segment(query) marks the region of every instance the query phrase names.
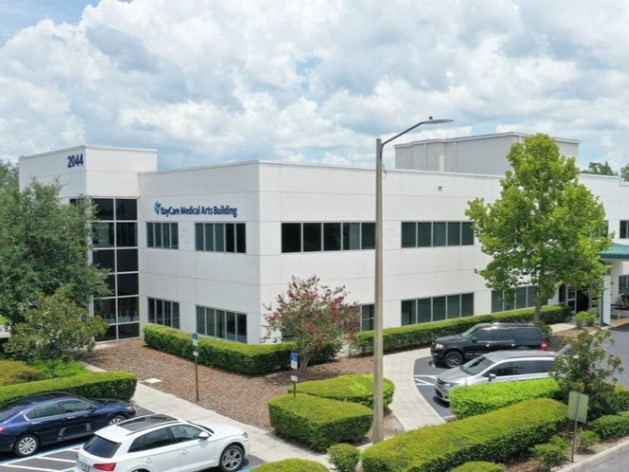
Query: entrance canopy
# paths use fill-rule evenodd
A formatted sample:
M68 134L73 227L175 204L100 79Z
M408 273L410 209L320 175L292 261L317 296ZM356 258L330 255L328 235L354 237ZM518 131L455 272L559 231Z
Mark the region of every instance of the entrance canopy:
M629 260L629 245L620 244L616 243L612 243L612 244L607 250L600 252L600 257L603 259L614 259Z

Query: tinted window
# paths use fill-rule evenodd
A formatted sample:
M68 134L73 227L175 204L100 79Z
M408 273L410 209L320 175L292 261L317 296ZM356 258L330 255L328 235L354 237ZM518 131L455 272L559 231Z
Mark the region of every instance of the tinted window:
M95 407L94 405L86 401L79 399L74 399L72 400L64 400L61 402L61 406L64 411L68 413L88 411Z
M546 372L553 371L555 366L555 361L553 360L541 360L543 361L538 361L538 372Z
M64 413L61 407L59 402L55 402L38 406L32 409L24 415L31 419L37 419L55 416Z
M497 366L488 371L485 375L493 374L499 377L515 375L514 363L508 362L509 363L504 363Z
M375 249L375 223L364 222L366 223L362 223L362 249Z
M93 436L83 447L85 451L91 454L96 456L105 458L109 458L113 457L120 445L120 443L110 441L99 436Z
M129 452L133 452L154 449L160 447L166 446L173 443L169 434L169 428L163 428L150 432L137 438L133 443L129 449Z
M498 341L510 341L514 339L512 330L500 329L495 329L497 330L493 330L493 340Z
M133 199L116 199L116 220L137 220L137 201Z
M324 250L326 251L341 250L341 223L324 223Z
M199 433L202 431L197 428L189 425L176 425L169 428L175 442L183 442L198 439Z
M520 342L525 342L529 343L533 342L541 342L542 338L542 334L538 329L534 328L519 328L513 330L515 338Z
M492 334L490 330L486 329L479 329L473 333L473 337L480 341L488 341L492 339Z
M282 226L282 252L301 252L301 223L283 223Z

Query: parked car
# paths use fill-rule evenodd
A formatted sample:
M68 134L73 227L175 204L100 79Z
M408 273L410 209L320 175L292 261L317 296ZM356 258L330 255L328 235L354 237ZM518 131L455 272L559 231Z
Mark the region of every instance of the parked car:
M484 354L469 361L464 365L445 371L438 375L435 385L435 392L438 398L449 403L449 393L452 388L464 385L474 385L492 382L503 382L545 378L550 376L550 372L554 370L556 353L552 351L536 350L522 350L500 351Z
M176 470L182 472L199 471L218 466L223 472L233 472L241 468L250 449L247 433L238 427L219 423L191 422L160 413L138 417L100 429L78 452L78 459L74 468L75 472L111 471L120 472L158 472Z
M450 368L458 366L476 357L485 353L502 350L525 349L536 349L547 350L547 345L542 330L533 324L519 323L478 323L463 333L458 335L445 336L434 339L431 346L431 354L435 364L444 365Z
M91 435L97 429L129 418L135 415L135 406L130 402L108 399L90 399L64 392L45 392L22 398L0 409L0 452L13 452L21 457L33 454L43 445L48 445Z

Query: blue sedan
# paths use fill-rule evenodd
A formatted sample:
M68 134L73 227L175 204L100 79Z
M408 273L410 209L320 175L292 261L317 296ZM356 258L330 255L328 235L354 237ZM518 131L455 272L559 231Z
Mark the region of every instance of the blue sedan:
M20 456L27 456L36 452L41 446L57 443L91 435L95 431L103 427L129 418L135 414L135 406L131 403L119 400L99 399L88 399L68 393L60 392L46 392L22 398L0 409L0 452L13 452Z

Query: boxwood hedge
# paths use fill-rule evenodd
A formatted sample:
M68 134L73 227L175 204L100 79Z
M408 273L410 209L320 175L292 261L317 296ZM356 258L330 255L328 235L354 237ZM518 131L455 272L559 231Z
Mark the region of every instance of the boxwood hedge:
M282 395L271 399L268 404L271 424L278 434L304 442L315 449L324 451L333 444L343 442L354 442L362 439L369 430L373 419L373 413L371 409L357 403L338 401L299 393L294 396L290 394Z
M327 379L301 382L297 384L297 391L303 393L341 401L348 401L361 404L373 409L373 375L369 374L350 374ZM388 407L393 400L394 388L393 382L388 379L384 379L383 386L383 392L384 408ZM292 386L288 391L292 393Z
M531 322L534 317L534 308L526 308L483 315L471 316L460 318L385 329L383 331L383 346L384 352L388 352L426 346L430 344L435 337L456 334L463 332L474 325L482 322L511 321ZM563 305L542 306L541 321L548 324L558 323L564 321L569 313L569 308ZM365 355L373 352L373 331L364 331L356 334L353 349L359 355Z
M551 399L535 399L516 404L496 411L435 426L431 426L401 434L370 447L364 451L362 458L364 472L446 472L468 461L504 461L513 455L526 450L533 445L546 441L561 428L565 420L567 411L566 405Z
M506 472L507 470L506 466L489 462L481 461L474 461L470 462L467 462L459 466L452 470L452 472Z
M551 378L514 382L502 382L456 387L450 391L450 407L459 419L485 413L526 400L537 398L551 398L560 399L560 388L557 382Z
M289 342L257 345L200 336L198 345L196 349L199 353L198 362L208 366L248 375L258 375L290 368L290 355L296 345ZM151 348L194 361L191 335L176 329L158 325L145 325L144 330L144 341ZM312 364L328 361L333 354L331 349L325 349L312 360Z
M26 396L37 393L53 391L64 391L91 398L108 398L128 400L133 396L138 381L133 373L109 371L111 372L89 372L74 376L50 379L4 386L0 387L0 407Z
M314 461L303 459L287 459L285 460L267 463L251 469L251 471L260 472L328 472L328 468L322 464Z

